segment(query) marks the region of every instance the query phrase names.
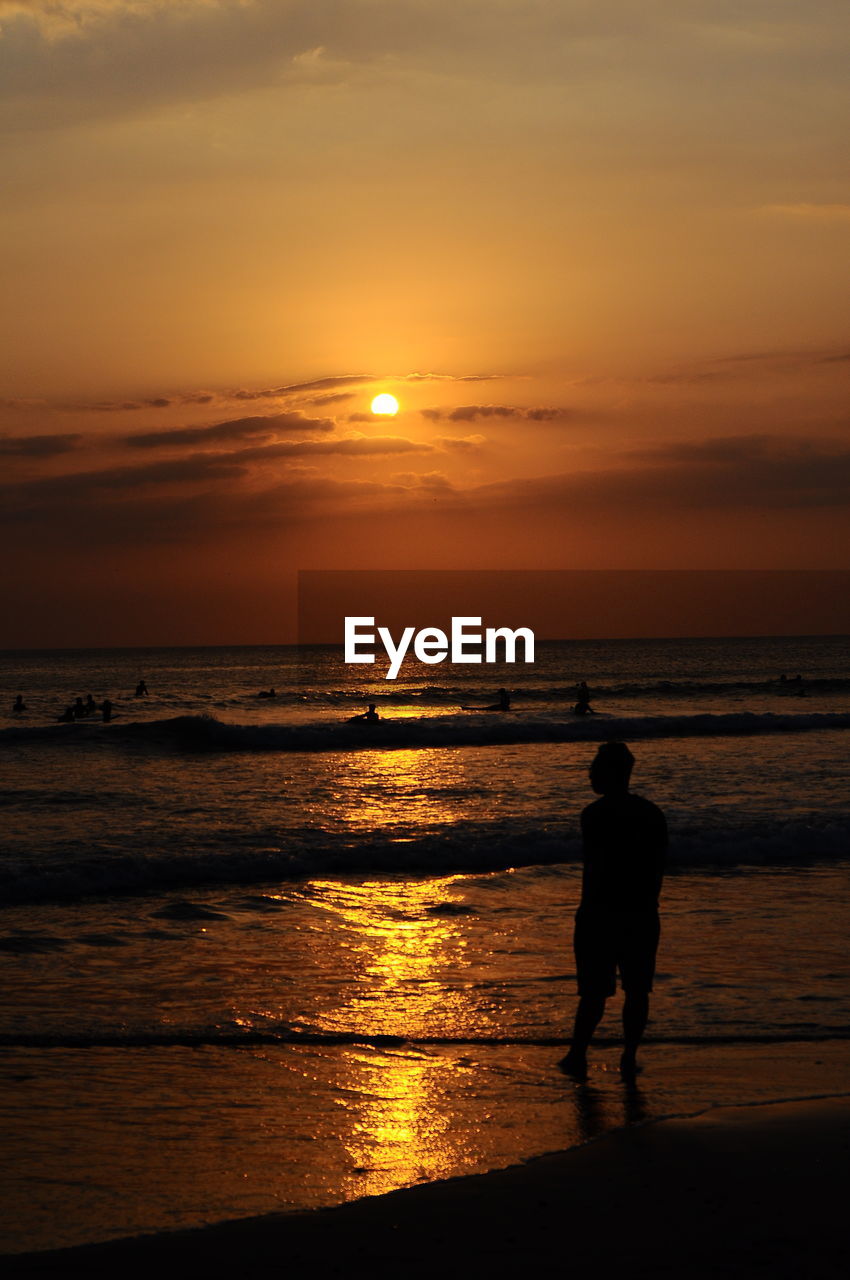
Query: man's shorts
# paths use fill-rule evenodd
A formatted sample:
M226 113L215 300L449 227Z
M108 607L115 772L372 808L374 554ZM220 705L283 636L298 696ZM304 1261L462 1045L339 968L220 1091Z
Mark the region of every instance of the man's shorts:
M607 998L616 992L616 972L620 972L621 984L625 993L644 994L652 990L660 928L657 910L626 911L581 907L576 912L574 943L579 995Z

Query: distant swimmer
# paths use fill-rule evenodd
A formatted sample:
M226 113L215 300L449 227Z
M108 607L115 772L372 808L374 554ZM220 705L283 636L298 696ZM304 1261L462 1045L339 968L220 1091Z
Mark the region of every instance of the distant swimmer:
M798 696L806 696L806 691L803 680L802 675L798 673L794 676L789 678L784 672L779 679L779 683L787 688L789 686L793 686L792 692Z
M27 707L21 694L18 694L13 705L12 710L12 714L19 714L27 710Z
M101 705L102 718L104 723L110 722L112 717L113 705L110 699L105 698Z
M56 718L59 723L72 723L76 720L75 708L73 705L66 708L66 709L61 715Z
M481 706L475 705L462 705L461 709L465 710L480 711L495 711L506 712L510 710L511 701L510 696L505 688L500 688L498 692L498 701L495 703Z
M135 691L135 697L149 696L149 692L145 681L143 679L138 682Z
M376 710L376 704L369 704L367 712L349 718L346 722L351 724L358 723L374 723L379 722L380 718Z
M86 714L93 714L97 709L97 705L91 693L87 695L85 706Z
M594 716L596 714L590 704L590 691L588 688L588 681L582 679L576 686L576 702L573 706L572 711L575 716Z
M582 716L595 713L590 703L590 692L586 681L581 681L577 686L577 701L574 705L573 710L574 714Z
M261 699L272 699L276 698L276 691L273 687L268 690L261 690L257 696Z
M72 708L75 718L83 718L90 713L89 712L81 697L77 697Z

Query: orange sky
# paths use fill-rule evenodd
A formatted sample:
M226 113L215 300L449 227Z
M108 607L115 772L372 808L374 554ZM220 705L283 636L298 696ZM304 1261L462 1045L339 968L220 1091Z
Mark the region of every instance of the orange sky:
M2 645L272 642L294 639L296 570L323 568L699 569L848 568L850 479L846 387L850 361L850 192L846 162L850 10L839 0L690 0L637 4L622 0L120 0L0 1L4 180L1 446L7 610ZM402 404L396 419L372 417L368 405L384 389Z

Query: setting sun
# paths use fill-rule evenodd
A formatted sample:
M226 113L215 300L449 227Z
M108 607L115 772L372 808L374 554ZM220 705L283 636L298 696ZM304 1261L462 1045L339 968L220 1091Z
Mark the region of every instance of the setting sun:
M384 393L376 396L371 403L371 410L373 414L394 416L398 412L399 406L397 399L392 395Z

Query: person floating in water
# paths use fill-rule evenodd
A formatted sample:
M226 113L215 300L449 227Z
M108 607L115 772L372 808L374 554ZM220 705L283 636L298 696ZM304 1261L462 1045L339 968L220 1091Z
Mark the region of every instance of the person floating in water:
M257 696L261 699L272 699L276 698L276 689L273 687L268 690L261 690Z
M23 699L23 695L18 694L13 705L12 710L12 714L20 714L26 711L27 707Z
M587 1050L605 1010L606 1000L615 993L617 970L624 990L623 1020L624 1046L619 1068L624 1079L633 1079L638 1070L636 1055L647 1021L659 934L658 900L666 861L667 825L660 808L628 789L634 758L624 742L608 742L601 745L590 767L590 784L600 798L582 811L583 871L581 898L575 919L574 942L579 997L570 1049L559 1065L563 1071L581 1080L587 1076Z
M145 681L143 679L138 682L135 691L135 697L149 696L149 692Z
M346 723L372 723L379 722L380 718L376 710L376 704L369 704L367 712L349 718Z
M510 696L505 688L500 688L497 695L498 699L497 703L482 706L470 705L462 705L461 709L465 710L482 711L497 711L506 712L510 710L511 700Z
M573 708L575 714L579 715L596 714L590 704L590 692L586 681L581 681L577 687L577 700Z

